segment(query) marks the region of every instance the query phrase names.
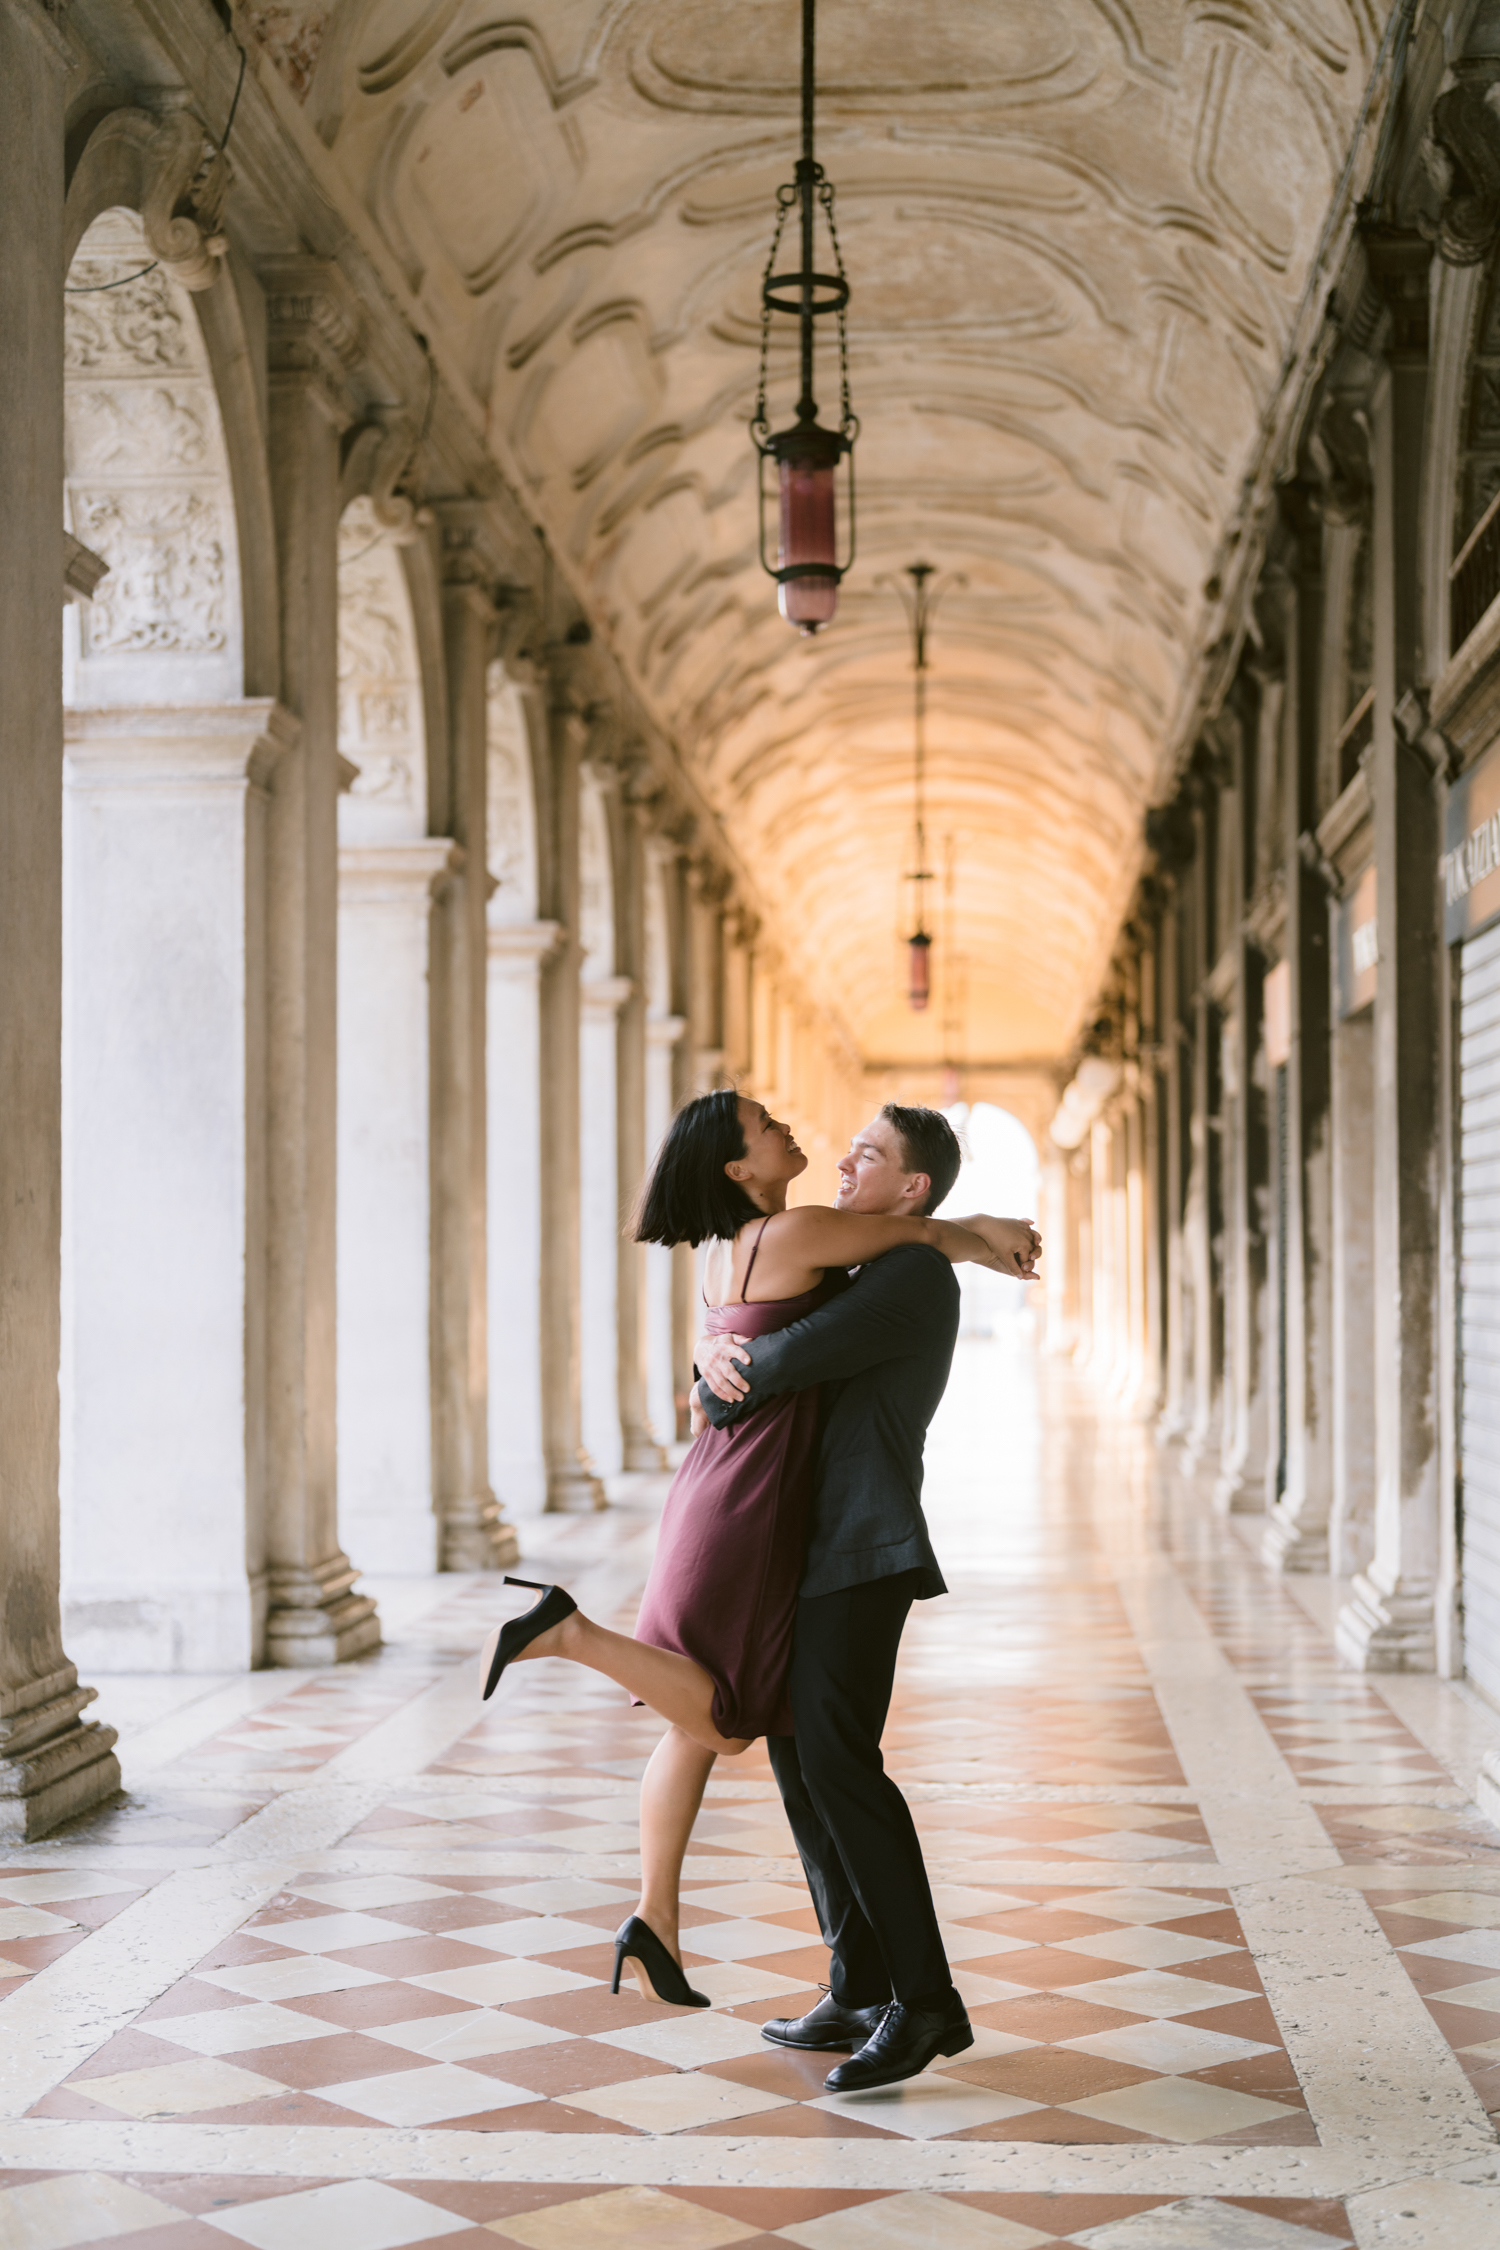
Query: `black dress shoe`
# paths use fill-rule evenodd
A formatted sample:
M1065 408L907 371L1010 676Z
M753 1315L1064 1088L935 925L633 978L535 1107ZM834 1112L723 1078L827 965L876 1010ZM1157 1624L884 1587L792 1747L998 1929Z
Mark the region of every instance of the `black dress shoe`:
M964 2004L955 1990L946 2009L931 2012L892 2000L883 2012L876 2030L860 2049L831 2072L824 2083L828 2092L845 2093L882 2087L917 2075L938 2056L950 2057L971 2047L974 2037Z
M762 2025L762 2038L785 2046L816 2051L852 2052L862 2046L876 2029L884 2011L883 2003L863 2008L848 2008L835 2001L829 1992L812 2009L798 2019L771 2019Z

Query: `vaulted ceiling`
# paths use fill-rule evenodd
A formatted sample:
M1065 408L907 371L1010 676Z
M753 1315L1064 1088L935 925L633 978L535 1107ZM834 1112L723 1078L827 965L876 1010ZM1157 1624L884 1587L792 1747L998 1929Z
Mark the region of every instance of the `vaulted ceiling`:
M872 1057L934 1057L943 1026L904 1007L897 955L912 801L909 636L890 576L919 557L967 578L942 605L933 637L931 833L952 840L953 943L966 959L964 1045L973 1059L1064 1054L1103 966L1137 869L1142 812L1161 776L1213 557L1252 451L1372 62L1385 10L1366 0L821 0L818 153L838 191L859 440L859 553L831 629L809 642L784 625L758 561L750 416L774 193L796 157L798 0L535 0L525 16L477 0L294 0L253 10L310 119L384 235L432 327L487 404L493 443L584 584L595 614L721 812L775 917L778 939ZM790 419L790 360L776 361L773 421ZM819 395L836 401L835 370L825 356Z

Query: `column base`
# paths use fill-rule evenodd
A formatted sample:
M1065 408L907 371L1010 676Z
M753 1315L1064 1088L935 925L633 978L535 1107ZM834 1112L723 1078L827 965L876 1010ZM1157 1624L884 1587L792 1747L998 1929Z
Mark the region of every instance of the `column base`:
M123 1785L115 1753L116 1730L97 1722L81 1722L79 1712L95 1699L96 1690L78 1685L75 1667L69 1664L47 1678L12 1692L0 1717L0 1843L31 1842L117 1794Z
M1478 1773L1476 1788L1476 1802L1482 1815L1494 1825L1500 1825L1500 1752L1492 1750L1484 1754Z
M381 1645L381 1630L374 1600L352 1592L356 1572L341 1550L326 1562L312 1567L273 1568L270 1574L270 1604L266 1636L266 1663L271 1666L294 1668L321 1668L369 1653Z
M1264 1469L1242 1465L1237 1467L1227 1467L1222 1470L1213 1489L1212 1504L1216 1512L1224 1516L1259 1514L1265 1513Z
M647 1430L626 1428L623 1442L623 1466L625 1470L658 1473L664 1471L668 1464L665 1450Z
M1373 1672L1433 1672L1436 1667L1436 1637L1433 1587L1426 1581L1399 1582L1387 1590L1371 1573L1361 1573L1354 1581L1351 1599L1339 1613L1334 1634L1339 1657L1358 1670Z
M440 1523L439 1568L445 1571L477 1572L507 1569L520 1560L520 1545L514 1529L505 1519L495 1495L487 1491L443 1504Z
M1273 1510L1262 1543L1262 1559L1268 1567L1282 1573L1326 1573L1328 1569L1328 1532L1326 1522L1305 1522L1289 1509L1283 1499Z
M591 1471L578 1464L549 1470L546 1513L592 1513L605 1509L607 1502L602 1481Z

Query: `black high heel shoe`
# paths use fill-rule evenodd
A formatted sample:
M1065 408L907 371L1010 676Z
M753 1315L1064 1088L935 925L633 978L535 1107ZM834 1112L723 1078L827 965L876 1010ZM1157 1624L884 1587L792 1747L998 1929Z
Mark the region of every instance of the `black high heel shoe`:
M690 1987L683 1970L663 1943L643 1920L632 1914L616 1935L612 1993L618 1994L622 1969L626 1961L633 1958L644 1968L657 2000L678 2006L707 2007L712 2005L710 1999Z
M562 1587L524 1580L506 1575L504 1583L538 1591L543 1598L528 1611L504 1624L496 1638L482 1699L487 1700L492 1696L506 1667L543 1633L577 1610L577 1604Z

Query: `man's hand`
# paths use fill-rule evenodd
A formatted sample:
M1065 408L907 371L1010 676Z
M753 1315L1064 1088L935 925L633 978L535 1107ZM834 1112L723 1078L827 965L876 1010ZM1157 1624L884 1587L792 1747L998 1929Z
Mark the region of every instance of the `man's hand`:
M738 1365L749 1364L750 1355L744 1347L750 1343L751 1337L726 1333L706 1335L699 1338L694 1348L694 1361L711 1392L726 1404L736 1404L748 1394L749 1384L738 1371Z
M978 1214L958 1222L985 1240L995 1254L994 1270L1022 1280L1038 1280L1035 1262L1041 1253L1042 1245L1040 1234L1030 1219L995 1218L984 1214Z

